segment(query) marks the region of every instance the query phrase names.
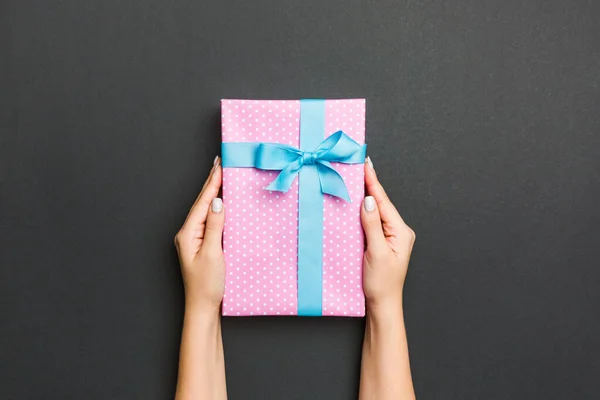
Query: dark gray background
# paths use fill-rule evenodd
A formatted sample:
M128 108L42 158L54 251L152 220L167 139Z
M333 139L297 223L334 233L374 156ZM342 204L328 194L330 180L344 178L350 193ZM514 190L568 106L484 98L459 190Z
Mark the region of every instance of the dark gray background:
M182 285L172 240L202 184L220 144L218 108L220 98L366 97L369 153L389 194L418 236L405 292L406 319L416 391L419 399L599 399L600 391L600 1L502 0L338 1L58 0L1 1L0 108L0 399L169 399L174 390L183 307ZM351 399L356 397L363 324L361 319L239 318L222 321L230 399Z

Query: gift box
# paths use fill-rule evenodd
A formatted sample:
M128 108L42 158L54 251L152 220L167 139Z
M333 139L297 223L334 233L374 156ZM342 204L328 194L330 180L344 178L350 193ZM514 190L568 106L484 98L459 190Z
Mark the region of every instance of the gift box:
M222 138L223 198L226 214L223 242L226 266L225 292L221 312L224 316L280 315L318 316L364 316L365 304L362 286L362 270L364 239L360 219L360 208L364 197L365 125L365 99L325 100L226 100L221 100L222 114Z

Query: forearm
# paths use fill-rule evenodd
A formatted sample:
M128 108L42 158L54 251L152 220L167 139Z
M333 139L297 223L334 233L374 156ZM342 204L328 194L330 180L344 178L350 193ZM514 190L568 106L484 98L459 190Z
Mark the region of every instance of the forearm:
M223 348L219 310L208 310L188 305L186 307L181 342L178 381L176 395L176 400L222 400L227 399Z
M360 400L398 400L415 399L410 368L408 348L401 301L394 305L371 309L367 309L366 325L362 356L360 387Z

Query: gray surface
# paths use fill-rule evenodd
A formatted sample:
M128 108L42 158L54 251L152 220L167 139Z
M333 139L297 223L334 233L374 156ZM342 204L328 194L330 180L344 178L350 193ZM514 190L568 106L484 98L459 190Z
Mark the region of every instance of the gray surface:
M182 288L172 239L200 188L219 145L219 98L367 97L368 150L390 195L418 236L405 293L406 315L415 384L419 399L600 399L600 154L600 3L595 1L301 1L11 0L0 4L0 399L166 399L173 396L183 307ZM223 321L230 399L352 399L357 391L363 320L343 319L244 318Z

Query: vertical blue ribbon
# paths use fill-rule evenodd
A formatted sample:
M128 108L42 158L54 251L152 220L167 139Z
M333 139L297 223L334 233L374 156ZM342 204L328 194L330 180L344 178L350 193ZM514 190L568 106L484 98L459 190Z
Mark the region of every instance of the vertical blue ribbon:
M299 174L298 245L298 267L297 271L298 311L298 316L322 316L322 289L323 251L323 218L324 196L321 191L320 182L316 165L304 165ZM306 99L300 101L300 151L313 151L323 141L325 134L325 101L318 99Z

